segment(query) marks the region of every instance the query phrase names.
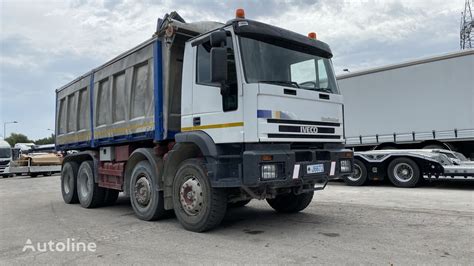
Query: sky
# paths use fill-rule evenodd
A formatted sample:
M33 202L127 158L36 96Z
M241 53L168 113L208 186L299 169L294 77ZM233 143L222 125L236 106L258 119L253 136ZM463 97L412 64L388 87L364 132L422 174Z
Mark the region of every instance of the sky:
M352 71L410 60L459 50L459 29L461 13L464 7L464 0L367 0L363 1L301 0L272 1L268 0L241 1L203 0L199 1L171 0L158 1L148 0L99 0L95 1L83 0L0 0L0 127L0 136L3 136L3 122L16 120L20 123L7 125L7 135L13 132L26 134L31 140L49 136L54 128L55 90L68 82L151 37L155 31L157 18L176 10L187 22L204 21L215 21L224 22L233 18L236 8L244 8L247 18L282 27L305 35L309 32L317 32L318 39L328 43L334 53L333 62L337 74L346 68Z

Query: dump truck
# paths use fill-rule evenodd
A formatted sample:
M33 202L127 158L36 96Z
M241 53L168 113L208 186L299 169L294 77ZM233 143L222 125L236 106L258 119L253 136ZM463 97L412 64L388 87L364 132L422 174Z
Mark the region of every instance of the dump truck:
M329 178L347 175L352 172L353 152L344 148L343 98L339 93L331 61L332 53L328 45L316 39L316 34L302 35L281 28L244 18L244 10L238 9L235 18L225 23L207 22L186 23L175 11L158 20L156 33L148 40L56 90L56 149L68 153L62 164L61 180L62 196L66 203L79 203L87 209L115 202L120 191L130 197L131 205L137 217L146 221L161 219L173 211L183 227L189 231L202 232L218 226L229 207L243 206L253 199L266 200L276 212L293 213L305 209L311 202L315 191L324 189Z

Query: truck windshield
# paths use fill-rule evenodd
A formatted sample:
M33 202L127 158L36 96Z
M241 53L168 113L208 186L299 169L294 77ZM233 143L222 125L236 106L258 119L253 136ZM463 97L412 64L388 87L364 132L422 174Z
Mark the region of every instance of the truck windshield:
M244 37L240 37L240 43L244 68L245 76L248 83L268 83L295 87L303 89L319 91L330 93L338 93L337 87L330 59L320 57L315 55L278 46L268 43Z
M10 158L11 156L11 149L9 148L0 148L0 158Z

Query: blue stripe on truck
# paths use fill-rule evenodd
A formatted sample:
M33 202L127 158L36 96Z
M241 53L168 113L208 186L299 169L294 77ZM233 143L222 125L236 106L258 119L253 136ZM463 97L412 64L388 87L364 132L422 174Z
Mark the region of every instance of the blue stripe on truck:
M155 122L155 129L154 140L159 141L164 138L163 133L163 99L162 64L162 52L161 54L162 49L161 42L157 39L153 46L154 74L154 94L155 104L154 102L155 110L154 118Z
M93 102L94 96L94 71L91 72L90 85L90 91L89 89L90 95L89 93L90 99L90 124L91 138L90 143L91 147L95 147L94 138L94 133L93 114L94 114L93 112L94 100Z

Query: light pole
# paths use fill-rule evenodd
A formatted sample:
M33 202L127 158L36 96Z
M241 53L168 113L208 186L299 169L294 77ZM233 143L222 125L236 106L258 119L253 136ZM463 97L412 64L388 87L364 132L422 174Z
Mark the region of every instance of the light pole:
M19 122L16 121L12 121L8 122L4 122L4 133L3 131L4 134L3 135L5 140L6 136L6 125L9 124L15 124Z

